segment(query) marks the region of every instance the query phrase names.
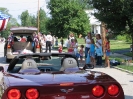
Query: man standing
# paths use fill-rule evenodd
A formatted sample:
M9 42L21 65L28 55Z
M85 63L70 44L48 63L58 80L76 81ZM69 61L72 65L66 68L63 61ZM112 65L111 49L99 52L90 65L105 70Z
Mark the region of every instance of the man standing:
M49 51L51 54L51 44L53 43L51 43L53 39L52 38L50 31L46 37L46 52L45 50L46 54L49 46Z

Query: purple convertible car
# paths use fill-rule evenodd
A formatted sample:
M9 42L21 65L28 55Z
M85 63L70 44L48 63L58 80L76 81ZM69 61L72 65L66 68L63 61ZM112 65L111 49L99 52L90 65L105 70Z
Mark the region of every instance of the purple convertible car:
M58 53L33 53L35 54L30 54L20 55L16 56L10 63L8 66L0 66L1 73L3 76L0 83L1 83L1 99L125 99L123 90L121 86L115 79L104 73L90 70L85 70L79 69L79 64L75 56L71 55L72 54Z

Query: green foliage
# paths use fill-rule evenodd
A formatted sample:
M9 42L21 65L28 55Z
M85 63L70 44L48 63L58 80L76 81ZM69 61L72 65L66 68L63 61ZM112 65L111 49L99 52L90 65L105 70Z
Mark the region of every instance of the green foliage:
M11 18L12 16L13 15L9 14L9 10L6 8L0 7L0 11L5 14L10 16Z
M32 20L31 22L32 18L32 17L29 13L27 9L26 11L22 12L21 16L20 14L21 24L23 26L32 26L32 22L31 24Z
M133 6L133 1L131 0L92 0L91 4L92 3L95 9L96 7L97 11L95 14L94 14L96 18L97 18L101 21L107 24L107 28L110 28L112 31L121 33L125 33L125 32L120 32L124 30L124 31L126 30L129 32L126 32L128 34L132 34L133 32L133 20L132 22L133 18L133 12L132 8L133 10L132 4Z
M29 26L38 27L38 15L37 13L37 17L34 15L30 15L27 9L26 11L22 12L21 16L20 14L21 24L23 26ZM46 26L48 18L47 19L46 14L44 10L42 9L40 9L39 12L39 30L41 33L45 33L47 30L46 31Z
M93 5L92 6L89 2L92 0L79 0L80 4L82 4L84 7L84 9L93 9L94 8Z
M46 16L46 14L44 10L42 9L41 8L39 13L40 15L39 14L40 23L39 21L40 25L40 32L42 33L46 33L47 31L46 26L48 19Z
M129 42L131 43L131 36L126 34L124 35L119 35L115 38L118 40Z
M107 28L112 30L115 34L115 32L121 34L125 33L126 34L130 35L131 36L132 44L133 46L133 8L132 4L133 6L133 1L131 0L92 0L91 2L93 5L95 9L97 9L96 13L94 14L96 18L98 18L100 21L105 23L106 25L107 23ZM133 58L133 51L132 53L132 60ZM125 31L127 32L122 32ZM133 47L132 48L133 50Z
M122 69L127 70L133 72L133 66L120 65L121 66L116 66Z
M117 40L125 40L126 42L126 35L118 35L117 38Z
M83 5L85 4L80 4L79 0L50 0L49 5L48 3L48 7L51 11L50 13L52 17L51 18L50 20L49 18L49 24L48 22L47 28L55 35L60 37L64 37L68 36L69 33L72 32L76 34L77 35L81 34L84 35L89 31L90 31L90 27L89 22L87 15L84 10L84 6Z

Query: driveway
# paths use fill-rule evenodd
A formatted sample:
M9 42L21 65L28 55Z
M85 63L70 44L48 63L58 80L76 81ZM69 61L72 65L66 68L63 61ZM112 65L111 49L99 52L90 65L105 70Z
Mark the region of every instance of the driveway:
M113 68L107 69L109 68L96 68L92 70L96 71L100 71L106 73L116 79L121 85L124 91L125 97L125 99L133 99L133 74L131 74L124 72L121 71Z

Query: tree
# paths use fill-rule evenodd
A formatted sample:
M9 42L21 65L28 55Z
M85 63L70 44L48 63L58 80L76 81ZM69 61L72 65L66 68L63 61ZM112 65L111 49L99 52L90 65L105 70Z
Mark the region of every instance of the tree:
M84 9L93 9L94 8L92 4L88 3L91 1L89 0L79 0L80 4L82 4L84 7Z
M133 18L133 9L132 11L133 7L133 1L131 0L91 0L91 2L90 2L96 10L96 13L94 14L97 19L98 17L98 19L106 24L107 24L107 28L112 30L114 33L121 34L126 33L130 35L131 35L132 39L132 46L133 44L133 20L132 22ZM132 60L133 58L133 52L132 54ZM127 31L128 32L123 32L123 31Z
M79 0L50 0L49 4L48 2L48 8L51 10L50 15L51 13L51 18L49 20L49 24L48 22L47 28L55 35L59 37L64 37L68 36L68 33L72 32L76 34L76 35L83 34L81 35L86 35L87 32L90 31L89 18L88 19L87 15L84 10L84 6L81 4L80 4Z
M31 20L31 24L33 27L37 27L37 20L35 15L31 15L29 16Z
M48 19L44 10L41 8L39 11L39 19L40 19L39 23L40 29L39 29L41 33L46 33L47 31L46 26Z
M21 20L21 25L24 26L30 26L37 27L38 23L38 13L36 16L34 15L29 14L28 10L27 10L23 12L22 12L20 16L19 16ZM43 33L47 31L46 29L47 19L45 11L42 9L40 9L39 12L39 30L42 34Z
M29 12L28 14L28 10L25 11L21 13L23 14L20 15L21 23L22 26L32 26L31 22L32 18L32 16L30 16Z

